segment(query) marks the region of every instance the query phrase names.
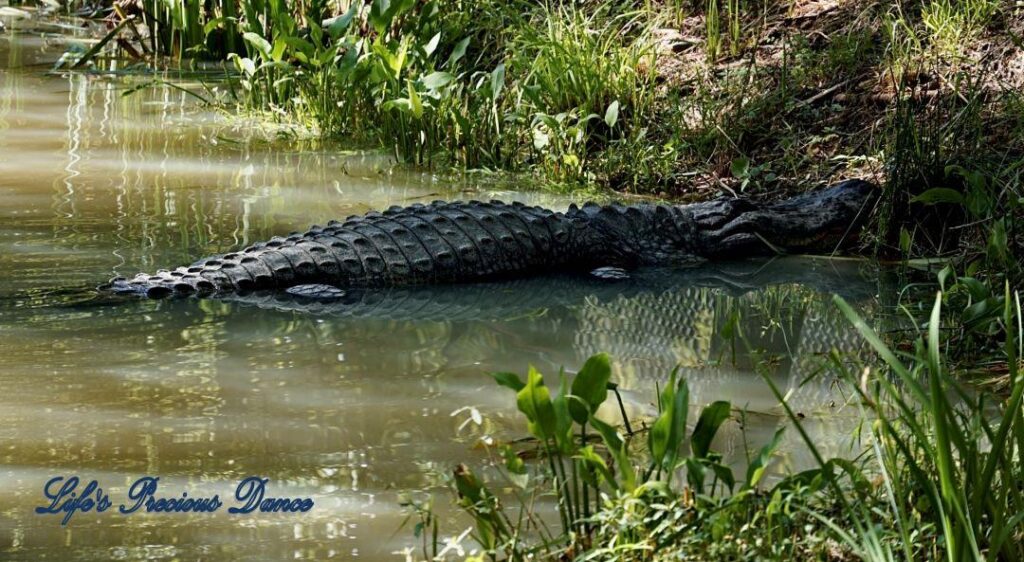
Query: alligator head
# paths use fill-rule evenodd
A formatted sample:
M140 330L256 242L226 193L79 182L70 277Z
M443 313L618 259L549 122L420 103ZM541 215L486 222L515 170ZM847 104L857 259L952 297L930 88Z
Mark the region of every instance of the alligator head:
M744 198L727 198L687 205L643 204L633 205L600 205L589 203L581 208L571 207L566 216L582 227L580 238L587 247L595 248L590 253L603 255L607 263L621 266L682 264L705 260L785 253L830 253L857 240L861 224L868 215L877 190L872 184L859 180L849 180L824 189L774 203L755 202Z
M870 183L856 179L842 182L827 188L778 202L757 204L745 199L722 200L688 206L695 222L698 244L703 257L716 258L731 256L778 253L803 253L830 254L857 241L861 230L878 196L878 189Z

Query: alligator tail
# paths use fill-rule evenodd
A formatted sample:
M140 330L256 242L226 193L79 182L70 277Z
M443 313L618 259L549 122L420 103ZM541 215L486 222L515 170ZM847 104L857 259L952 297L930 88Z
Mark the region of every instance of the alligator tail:
M286 288L304 284L325 283L345 287L389 286L460 281L517 276L555 262L570 253L567 243L571 235L571 220L560 213L520 204L438 201L428 205L420 204L350 217L343 222L332 221L325 227L315 226L305 233L276 238L232 253L216 255L186 266L150 274L142 273L131 279L114 278L105 288L114 292L138 294L156 298L179 294L245 293L256 290Z

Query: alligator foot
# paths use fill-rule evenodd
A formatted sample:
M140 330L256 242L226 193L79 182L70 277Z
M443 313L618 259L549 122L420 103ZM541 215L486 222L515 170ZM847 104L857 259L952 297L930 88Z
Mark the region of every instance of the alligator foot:
M591 271L590 275L598 279L612 281L625 280L630 278L630 274L627 270L617 267L601 267Z
M300 298L306 299L323 301L340 299L346 295L345 291L332 285L322 284L304 284L286 288L287 293Z

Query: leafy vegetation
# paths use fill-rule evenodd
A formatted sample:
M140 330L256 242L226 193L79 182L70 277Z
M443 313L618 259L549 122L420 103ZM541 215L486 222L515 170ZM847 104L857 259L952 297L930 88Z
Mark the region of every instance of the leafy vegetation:
M529 172L547 185L573 189L596 186L662 196L705 197L719 191L774 194L850 176L870 177L885 186L873 236L865 237L864 250L886 257L953 257L970 275L981 269L1018 276L1024 135L1020 108L1024 76L1007 53L1020 52L1024 18L1020 6L994 0L926 0L862 3L749 0L521 0L441 1L385 0L287 2L267 0L165 2L145 0L134 13L126 6L110 17L131 21L110 31L120 51L158 66L168 57L226 63L226 84L209 84L204 100L298 124L322 136L383 147L403 162L443 169Z
M658 415L641 431L634 431L624 417L619 428L597 412L616 389L607 355L592 356L571 381L561 372L555 389L546 385L543 375L530 368L525 381L513 373L494 374L497 383L512 390L533 440L537 463L526 463L533 453L507 444L496 449L502 468L489 479L460 464L452 480L459 504L476 523L471 537L483 548L477 558L521 560L539 556L585 560L769 559L882 560L1017 560L1024 556L1024 465L1018 452L1024 448L1024 379L1019 371L1021 310L1019 294L1004 289L997 314L989 317L1002 342L999 357L1009 371L1010 389L995 396L964 388L960 374L943 361L942 306L955 292L973 284L962 278L937 295L922 335L904 352L893 349L838 296L834 302L873 348L878 359L865 362L833 353L828 365L858 398L867 424L860 442L865 450L853 460L824 458L770 376L763 377L783 406L791 423L758 449L749 452L746 468L737 475L714 450L715 435L726 421L743 416L727 402L714 402L701 409L690 426L688 385L673 372L657 399ZM819 466L799 473L767 477L784 430L798 433ZM544 521L544 505L558 514L561 525L551 530ZM424 558L438 557L436 526L433 545L424 543Z

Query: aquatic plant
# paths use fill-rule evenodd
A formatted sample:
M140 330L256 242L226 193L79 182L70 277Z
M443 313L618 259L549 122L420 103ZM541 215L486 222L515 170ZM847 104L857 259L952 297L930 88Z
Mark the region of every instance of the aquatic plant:
M858 396L864 421L863 452L853 451L849 458L825 458L770 376L764 377L796 432L818 463L816 468L779 476L773 484L764 478L782 438L783 428L750 457L738 475L711 446L721 425L744 416L727 402L715 402L702 409L690 430L687 382L673 372L657 398L658 414L637 432L620 405L622 428L613 426L596 412L616 389L607 355L590 357L570 384L563 371L556 389L547 387L543 376L531 367L525 380L512 373L494 374L497 383L516 392L516 403L532 437L529 447L498 446L502 468L494 481L460 464L452 479L458 503L475 521L473 536L487 556L519 561L541 554L584 560L665 560L696 557L782 559L796 556L822 559L917 560L1016 560L1024 556L1024 466L1019 453L1024 447L1024 378L1020 372L1021 298L1007 286L997 301L1000 313L988 316L1003 344L998 351L1010 381L1007 392L993 395L967 387L942 353L942 303L971 280L945 277L921 337L910 341L910 351L896 351L839 296L834 302L877 354L877 362L833 353L825 365ZM551 497L561 525L553 531L544 523L543 497ZM737 327L726 335L743 343L747 336Z

